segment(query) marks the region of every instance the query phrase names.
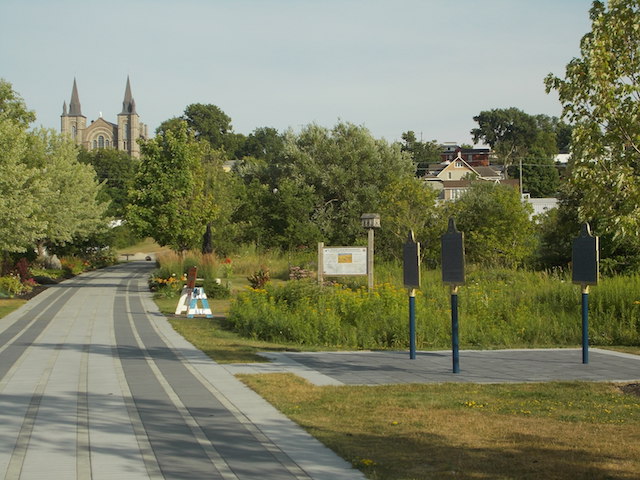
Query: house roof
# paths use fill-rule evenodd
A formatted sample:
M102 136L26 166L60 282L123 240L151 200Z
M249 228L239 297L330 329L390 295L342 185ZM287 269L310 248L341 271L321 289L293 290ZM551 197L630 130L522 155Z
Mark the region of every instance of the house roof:
M484 178L495 177L501 177L501 175L500 171L490 166L474 166L473 169L477 172L479 176Z

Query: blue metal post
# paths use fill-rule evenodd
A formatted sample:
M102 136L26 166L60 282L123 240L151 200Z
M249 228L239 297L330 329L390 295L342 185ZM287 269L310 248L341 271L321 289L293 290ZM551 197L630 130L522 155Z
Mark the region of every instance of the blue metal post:
M588 293L589 289L587 285L583 285L582 294L582 364L589 364L589 353L588 349L589 347L588 324L588 299L589 295Z
M451 290L451 300L452 322L452 343L453 365L453 373L459 373L460 370L459 365L459 350L458 327L458 287L453 286Z
M416 358L416 337L415 314L415 289L411 289L409 295L409 319L410 341L410 359L413 360Z

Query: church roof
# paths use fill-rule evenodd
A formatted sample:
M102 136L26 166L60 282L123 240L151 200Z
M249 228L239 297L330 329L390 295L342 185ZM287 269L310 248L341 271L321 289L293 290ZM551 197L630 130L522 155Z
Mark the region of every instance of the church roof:
M82 116L81 109L78 92L77 88L76 79L74 78L71 100L70 102L68 116Z
M129 77L127 77L127 81L126 85L124 98L123 103L123 109L121 114L136 114L135 105L135 101L132 96Z

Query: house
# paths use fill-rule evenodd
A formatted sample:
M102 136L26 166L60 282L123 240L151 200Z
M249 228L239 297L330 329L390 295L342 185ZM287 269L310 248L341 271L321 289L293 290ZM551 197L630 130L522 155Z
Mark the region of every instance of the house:
M533 209L532 217L543 214L548 211L558 207L558 199L550 197L548 198L532 198L527 194L523 194L523 200L531 205Z
M489 148L464 148L454 143L446 143L442 145L441 158L442 162L450 162L458 159L462 159L472 166L490 166L490 156L491 152Z
M489 149L464 149L454 144L444 144L442 157L446 159L442 163L429 165L423 179L428 186L440 192L438 198L443 201L456 200L470 185L472 180L481 180L502 183L514 183L518 185L518 180L505 180L501 168L489 165ZM473 165L463 157L465 150Z

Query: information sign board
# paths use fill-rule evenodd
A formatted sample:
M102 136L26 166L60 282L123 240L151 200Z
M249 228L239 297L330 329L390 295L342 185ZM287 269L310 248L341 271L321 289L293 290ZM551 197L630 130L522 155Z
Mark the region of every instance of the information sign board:
M329 276L367 275L367 247L326 247L322 249L322 270L324 276Z

